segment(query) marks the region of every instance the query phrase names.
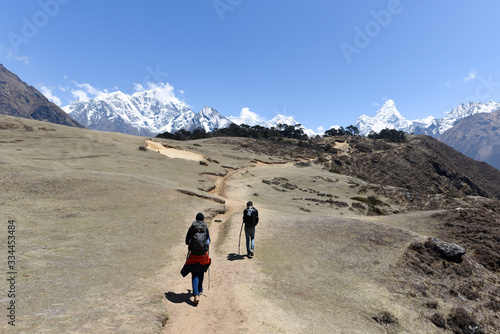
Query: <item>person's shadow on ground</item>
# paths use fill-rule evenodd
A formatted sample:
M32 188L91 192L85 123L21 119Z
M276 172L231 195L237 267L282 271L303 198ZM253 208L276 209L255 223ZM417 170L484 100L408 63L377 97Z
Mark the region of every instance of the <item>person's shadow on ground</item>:
M186 293L182 293L168 292L165 293L165 296L170 302L178 304L182 303L186 303L192 306L198 306L189 298L193 295L192 294L191 290L188 289Z
M231 253L227 255L227 259L228 261L243 260L246 256L247 255L242 255L234 253Z

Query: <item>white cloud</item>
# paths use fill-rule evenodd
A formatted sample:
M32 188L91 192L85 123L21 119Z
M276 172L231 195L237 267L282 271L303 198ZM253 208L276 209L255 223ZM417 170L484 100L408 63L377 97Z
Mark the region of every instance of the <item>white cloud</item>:
M168 83L161 83L155 84L157 83L148 82L146 87L142 84L138 83L134 83L134 91L139 92L148 91L152 93L154 97L164 103L171 103L184 106L184 107L191 108L184 101L177 98L174 92L174 87Z
M229 116L229 119L234 123L239 125L244 124L251 126L259 125L266 126L266 122L262 117L257 114L253 112L247 107L243 107L240 112L240 116Z
M141 92L146 90L146 89L143 85L138 83L134 83L134 90L137 92Z
M377 102L373 102L373 104L372 105L376 107L379 107L385 103L388 99L388 97L384 96L382 98L381 96L381 101L383 101L383 103Z
M473 68L465 78L463 78L463 82L466 83L475 79L477 75L477 71L474 69Z
M104 89L105 90L100 90L94 87L87 83L81 83L81 84L75 81L72 82L79 88L82 88L83 90L84 91L92 96L92 97L96 97L104 94L108 94L108 90Z
M263 118L256 113L252 112L248 107L244 107L241 109L240 116L238 116L242 119L246 119L248 118L263 122L264 120Z
M66 92L70 91L73 97L81 101L86 101L93 98L97 97L101 95L108 94L108 90L106 89L102 90L98 89L87 83L79 83L75 81L71 82L79 89L75 89L68 86L57 86L61 91ZM67 80L67 76L64 76L64 79Z
M19 56L14 54L10 49L6 49L7 52L6 59L14 59L14 60L22 62L29 66L30 63L30 58L27 56Z
M25 63L26 65L30 65L30 58L27 56L19 56L13 53L13 51L9 48L5 47L2 45L0 45L0 54L4 52L5 52L5 59L10 60L12 59L18 61Z
M45 97L51 101L59 106L61 106L61 101L57 96L53 95L52 90L50 88L43 85L41 87L40 85L40 90Z
M77 99L81 101L88 101L90 99L85 91L81 90L72 90L72 95Z
M324 133L325 131L323 127L324 126L321 126L317 128L316 132L319 133Z

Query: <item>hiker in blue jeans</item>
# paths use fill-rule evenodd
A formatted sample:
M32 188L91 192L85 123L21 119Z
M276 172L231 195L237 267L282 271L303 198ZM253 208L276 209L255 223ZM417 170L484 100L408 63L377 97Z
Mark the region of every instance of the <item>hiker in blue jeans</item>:
M189 250L187 259L181 271L183 277L190 273L192 274L192 280L193 294L194 298L193 302L196 306L200 300L200 295L203 290L203 284L204 274L208 269L211 263L211 260L209 256L209 251L210 237L208 227L204 221L204 216L201 212L196 215L196 220L193 222L186 235L185 242Z
M255 238L255 228L259 221L258 210L253 207L252 201L247 201L247 207L243 213L243 222L245 225L245 234L246 240L247 256L250 258L254 256Z

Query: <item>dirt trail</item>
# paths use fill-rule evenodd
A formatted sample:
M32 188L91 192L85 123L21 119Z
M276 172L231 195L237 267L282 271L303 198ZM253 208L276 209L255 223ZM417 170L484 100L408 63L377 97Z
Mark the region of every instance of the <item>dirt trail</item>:
M273 332L289 332L289 320L286 314L266 300L258 297L252 291L260 277L255 264L256 258L251 259L238 254L238 239L242 221L241 215L246 203L240 190L231 187L230 179L238 174L240 170L230 170L225 177L215 177L214 182L216 187L212 193L225 199L227 211L223 214L218 215L209 226L212 242L210 252L212 263L209 274L205 273L204 290L200 298L200 303L196 306L192 303L190 274L184 278L179 274L186 252L186 245L181 245L173 250L175 258L180 260L164 270L164 282L168 282L165 303L169 318L162 333L187 333L192 332L215 333L260 333L268 331ZM244 232L241 238L241 254L246 253L244 237Z

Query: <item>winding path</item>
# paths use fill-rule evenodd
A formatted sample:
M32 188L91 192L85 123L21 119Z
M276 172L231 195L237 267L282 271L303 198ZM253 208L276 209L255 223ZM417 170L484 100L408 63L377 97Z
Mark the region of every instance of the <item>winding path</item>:
M192 332L215 333L223 333L254 332L261 311L252 300L251 288L255 278L256 267L252 260L237 254L237 248L241 219L239 214L244 208L244 200L237 198L228 198L229 180L237 174L239 170L231 170L223 177L212 176L215 184L215 188L212 193L225 199L226 203L226 212L217 216L215 220L209 226L212 240L211 251L212 264L209 275L205 275L204 289L199 306L194 306L190 297L191 283L189 277L183 278L179 273L182 263L175 263L164 271L165 281L173 283L166 294L165 305L169 313L169 318L162 333L188 333ZM173 250L178 258L185 256L186 246L182 245Z

